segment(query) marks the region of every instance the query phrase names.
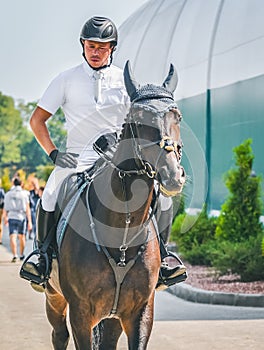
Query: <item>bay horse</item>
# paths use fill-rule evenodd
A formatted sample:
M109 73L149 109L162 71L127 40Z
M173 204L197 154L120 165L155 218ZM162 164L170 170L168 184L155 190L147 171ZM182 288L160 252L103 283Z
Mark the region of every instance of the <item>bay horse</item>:
M103 165L91 174L87 173L85 185L79 186L79 197L75 204L64 230L63 237L59 234L60 245L58 259L53 259L52 273L46 287L46 311L48 319L53 328L52 333L52 342L55 350L67 349L69 339L66 318L69 309L69 319L76 349L80 350L101 349L114 350L123 330L127 336L129 350L146 350L153 324L153 311L154 297L161 263L158 233L153 218L155 204L154 183L158 183L159 191L167 196L173 196L181 191L185 181L184 169L180 164L181 151L180 126L181 115L173 98L173 93L177 84L177 74L172 64L169 73L162 86L148 84L141 87L134 78L128 60L124 70L125 85L131 100L131 106L117 144L111 154L101 152L101 156L104 160Z

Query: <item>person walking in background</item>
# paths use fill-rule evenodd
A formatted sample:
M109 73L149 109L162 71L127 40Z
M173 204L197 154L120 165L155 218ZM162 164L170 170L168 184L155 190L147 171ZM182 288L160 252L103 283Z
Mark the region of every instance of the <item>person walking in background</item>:
M3 217L5 225L9 225L10 245L11 251L13 255L12 262L16 262L18 258L17 253L17 235L18 235L20 247L20 261L24 260L24 252L26 240L25 241L26 229L26 223L28 224L28 228L29 232L32 228L32 225L28 194L22 189L21 184L21 180L18 178L13 178L13 186L10 191L6 192L3 211Z
M38 191L39 197L40 200L42 197L43 192L45 188L44 186L40 186L39 189L39 193Z
M2 223L3 209L4 205L5 193L4 189L2 187L2 181L0 178L0 244L2 244L2 240L3 228Z
M39 186L38 179L34 177L33 179L32 177L31 184L32 188L29 192L29 196L31 215L32 225L32 229L29 233L29 239L34 239L34 238L36 234L36 210L38 202L40 198L39 193Z

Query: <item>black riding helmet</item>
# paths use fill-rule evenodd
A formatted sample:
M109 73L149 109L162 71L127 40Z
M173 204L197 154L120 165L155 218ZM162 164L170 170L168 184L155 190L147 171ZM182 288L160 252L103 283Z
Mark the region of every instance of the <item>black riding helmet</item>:
M118 35L116 27L114 23L110 19L103 17L96 16L89 19L84 25L81 31L80 36L80 41L83 48L83 55L85 59L84 49L84 45L82 40L90 40L100 42L110 42L113 47L110 58L110 65L112 62L112 54L118 41ZM100 67L100 69L102 68L104 67Z
M83 27L80 35L80 39L87 40L89 40L101 42L112 42L114 47L115 46L117 45L118 37L116 26L114 24L110 19L103 17L99 17L95 16L97 17L93 17L86 22Z

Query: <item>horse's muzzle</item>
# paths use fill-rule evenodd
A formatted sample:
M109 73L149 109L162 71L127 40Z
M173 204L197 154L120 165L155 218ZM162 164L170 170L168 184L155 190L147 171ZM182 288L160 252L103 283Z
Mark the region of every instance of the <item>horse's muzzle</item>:
M180 165L177 165L175 170L173 171L169 170L165 167L163 167L159 170L158 175L158 180L160 184L160 189L161 193L165 196L174 196L178 194L182 191L183 187L184 186L186 177L184 168Z

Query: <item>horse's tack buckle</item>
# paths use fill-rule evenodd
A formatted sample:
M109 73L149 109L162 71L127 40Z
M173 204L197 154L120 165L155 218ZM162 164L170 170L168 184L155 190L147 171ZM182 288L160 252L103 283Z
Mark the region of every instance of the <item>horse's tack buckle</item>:
M156 174L155 169L154 171L150 163L146 162L145 161L144 166L145 170L148 177L150 178L154 178L155 174Z
M121 245L119 249L121 253L120 260L117 265L121 267L127 266L126 265L125 259L126 257L126 251L128 248L128 246L124 244L122 245Z
M125 172L120 170L118 173L119 178L122 179L126 176L126 173Z
M164 149L169 152L172 151L176 151L177 147L177 142L173 141L173 139L172 138L168 136L164 136L160 142L159 146L160 146L161 149Z

